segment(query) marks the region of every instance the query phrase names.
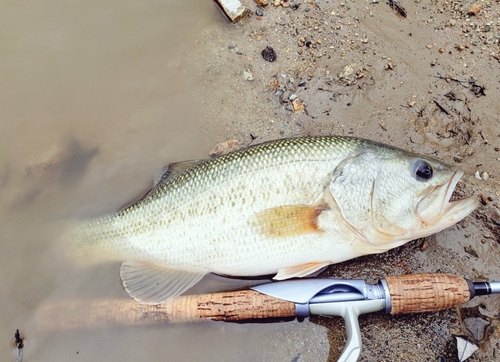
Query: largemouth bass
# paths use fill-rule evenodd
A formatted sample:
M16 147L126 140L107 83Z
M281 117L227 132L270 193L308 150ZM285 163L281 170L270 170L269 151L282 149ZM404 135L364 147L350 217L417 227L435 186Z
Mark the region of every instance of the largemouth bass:
M232 152L214 159L182 162L170 165L153 189L140 201L114 214L84 223L71 232L72 253L82 260L123 260L120 272L126 291L141 303L158 304L179 295L195 284L208 273L232 276L255 276L275 274L275 280L307 276L326 266L364 255L384 252L414 239L431 235L456 223L476 208L479 203L475 197L454 201L449 201L462 172L437 160L364 139L331 136L286 139L269 142Z

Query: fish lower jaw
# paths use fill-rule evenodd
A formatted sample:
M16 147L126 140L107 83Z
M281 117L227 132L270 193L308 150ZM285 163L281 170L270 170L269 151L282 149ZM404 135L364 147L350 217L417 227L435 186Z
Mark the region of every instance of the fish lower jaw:
M452 226L463 219L476 209L479 204L478 200L473 196L468 198L460 200L448 202L443 209L444 211L437 217L435 222L431 223L422 220L422 227L408 232L408 241L426 237L442 231Z
M429 230L430 234L436 233L449 227L462 220L479 206L479 202L475 195L464 199L444 202L441 212L432 219L425 219L421 217L420 218L425 229Z
M479 201L474 195L464 199L452 201L448 201L444 206L441 214L444 215L450 214L454 214L456 219L461 220L473 211L479 206Z

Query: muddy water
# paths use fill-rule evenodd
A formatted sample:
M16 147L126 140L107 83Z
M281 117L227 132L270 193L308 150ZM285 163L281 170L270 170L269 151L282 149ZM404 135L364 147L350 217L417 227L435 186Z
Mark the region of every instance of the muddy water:
M128 298L121 285L116 263L79 270L62 258L56 243L66 220L112 212L150 186L155 171L172 161L203 157L216 141L198 121L203 94L197 91L199 65L193 51L199 43L201 31L225 21L212 3L205 0L180 1L166 0L139 3L134 1L70 2L54 0L42 3L32 1L12 3L0 13L1 52L0 61L0 106L2 117L0 124L0 225L1 232L0 298L0 354L4 361L15 360L16 352L10 345L17 327L25 337L24 361L106 361L261 360L275 360L277 346L289 343L298 345L295 350L282 350L282 357L291 360L301 351L313 349L325 341L309 335L322 336L321 327L306 323L286 328L281 325L232 325L213 323L198 325L85 329L70 331L45 331L43 325L36 325L36 311L41 304L73 298Z

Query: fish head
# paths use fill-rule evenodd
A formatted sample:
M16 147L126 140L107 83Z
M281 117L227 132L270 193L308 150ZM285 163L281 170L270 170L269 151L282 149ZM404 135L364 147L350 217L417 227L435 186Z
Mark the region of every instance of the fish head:
M377 145L363 151L355 156L345 160L334 171L328 188L331 202L339 209L344 221L363 242L366 254L382 252L403 244L411 240L431 235L451 226L465 217L478 206L478 200L474 196L459 200L449 200L463 172L432 158L412 153L399 149Z

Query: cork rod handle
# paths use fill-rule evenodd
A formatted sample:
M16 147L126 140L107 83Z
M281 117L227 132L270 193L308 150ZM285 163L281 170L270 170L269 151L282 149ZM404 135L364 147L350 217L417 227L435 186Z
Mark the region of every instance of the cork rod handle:
M267 318L286 318L295 316L295 303L274 298L251 290L243 290L241 291L181 296L160 305L151 305L141 304L133 300L97 300L83 301L79 300L44 303L37 311L37 327L44 330L60 330L67 329L97 327L109 325L152 325L166 323L194 322L210 320L221 321L240 321Z
M466 279L448 274L414 274L389 277L385 278L389 291L391 302L391 314L414 313L434 311L450 308L469 301L472 297L469 285Z

